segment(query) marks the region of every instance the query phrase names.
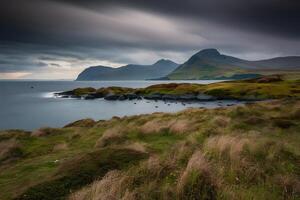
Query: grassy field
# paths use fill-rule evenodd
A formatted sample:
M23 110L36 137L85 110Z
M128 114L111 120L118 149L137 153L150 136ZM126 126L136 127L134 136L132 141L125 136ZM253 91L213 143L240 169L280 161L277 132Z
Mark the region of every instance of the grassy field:
M0 132L0 199L69 199L73 200L102 199L235 199L300 199L300 100L283 99L223 108L213 109L188 109L174 114L160 113L119 118L115 117L110 120L96 122L89 119L78 121L58 129L44 128L31 132L16 130L4 131Z

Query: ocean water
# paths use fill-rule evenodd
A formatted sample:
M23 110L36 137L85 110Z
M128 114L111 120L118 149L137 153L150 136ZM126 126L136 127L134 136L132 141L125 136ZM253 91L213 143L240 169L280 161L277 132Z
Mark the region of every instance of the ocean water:
M211 83L216 81L90 81L11 81L0 81L0 130L11 129L16 129L33 130L42 127L61 127L71 122L85 118L92 118L96 120L109 119L114 116L124 116L157 112L176 112L191 107L205 107L212 108L229 104L241 103L240 102L228 101L205 102L197 103L198 102L183 104L178 102L166 103L162 101L132 100L134 101L107 101L103 99L89 100L69 99L55 98L52 93L56 92L70 90L79 87L93 87L97 88L111 86L119 86L137 88L144 87L155 84L174 82L191 82L203 84Z

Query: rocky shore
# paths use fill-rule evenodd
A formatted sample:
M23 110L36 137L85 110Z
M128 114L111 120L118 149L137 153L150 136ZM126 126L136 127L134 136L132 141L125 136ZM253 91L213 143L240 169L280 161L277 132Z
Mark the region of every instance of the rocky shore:
M149 100L178 101L211 101L218 100L220 99L213 96L199 93L199 94L168 94L156 93L145 95L137 94L133 93L125 94L109 94L103 95L105 94L94 93L79 95L74 94L72 91L69 91L65 92L55 93L55 96L62 98L75 98L89 100L103 98L106 100L112 101L135 100L140 100L145 99Z
M149 86L145 88L108 87L96 89L91 87L83 88L79 88L69 91L55 93L55 96L63 98L76 98L89 100L103 98L110 101L137 100L145 99L150 100L179 101L203 101L226 100L259 101L257 100L278 99L289 98L300 99L300 87L299 80L289 79L288 77L276 75L271 75L254 79L237 81L229 81L209 84L177 83L158 84Z

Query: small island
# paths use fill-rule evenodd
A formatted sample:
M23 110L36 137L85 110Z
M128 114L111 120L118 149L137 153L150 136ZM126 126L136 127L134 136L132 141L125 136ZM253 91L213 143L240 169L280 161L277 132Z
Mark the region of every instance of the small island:
M252 79L220 82L205 85L188 83L178 83L158 84L143 88L137 88L137 89L121 87L110 87L97 89L89 87L87 88L79 88L69 91L55 93L56 96L63 98L77 98L89 100L94 99L103 98L106 100L130 100L139 99L177 101L202 101L225 100L248 100L248 101L289 98L300 98L300 86L297 74L294 76L290 74L286 74L284 75L270 75Z

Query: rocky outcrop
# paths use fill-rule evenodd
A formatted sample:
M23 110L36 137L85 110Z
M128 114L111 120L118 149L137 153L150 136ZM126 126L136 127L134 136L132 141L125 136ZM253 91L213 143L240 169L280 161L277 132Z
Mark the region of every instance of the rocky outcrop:
M119 100L119 99L121 96L122 95L110 94L104 97L105 100Z
M166 94L154 93L156 94L145 95L144 98L150 100L156 100L173 101L210 101L217 100L217 98L209 95L203 94L183 94L179 95L175 94Z
M121 94L116 94L112 93L104 95L103 93L93 93L81 95L75 95L72 91L68 91L66 92L56 93L55 95L62 98L79 98L87 100L91 100L100 98L104 98L104 99L109 101L113 101L120 100L118 101L131 100L139 100L143 99L152 100L174 101L210 101L217 100L217 98L213 96L200 93L198 94L189 93L185 94L166 94L156 93L144 95L140 95L135 93Z
M157 93L153 93L155 94L144 95L143 97L148 100L162 100L162 96L164 95Z

